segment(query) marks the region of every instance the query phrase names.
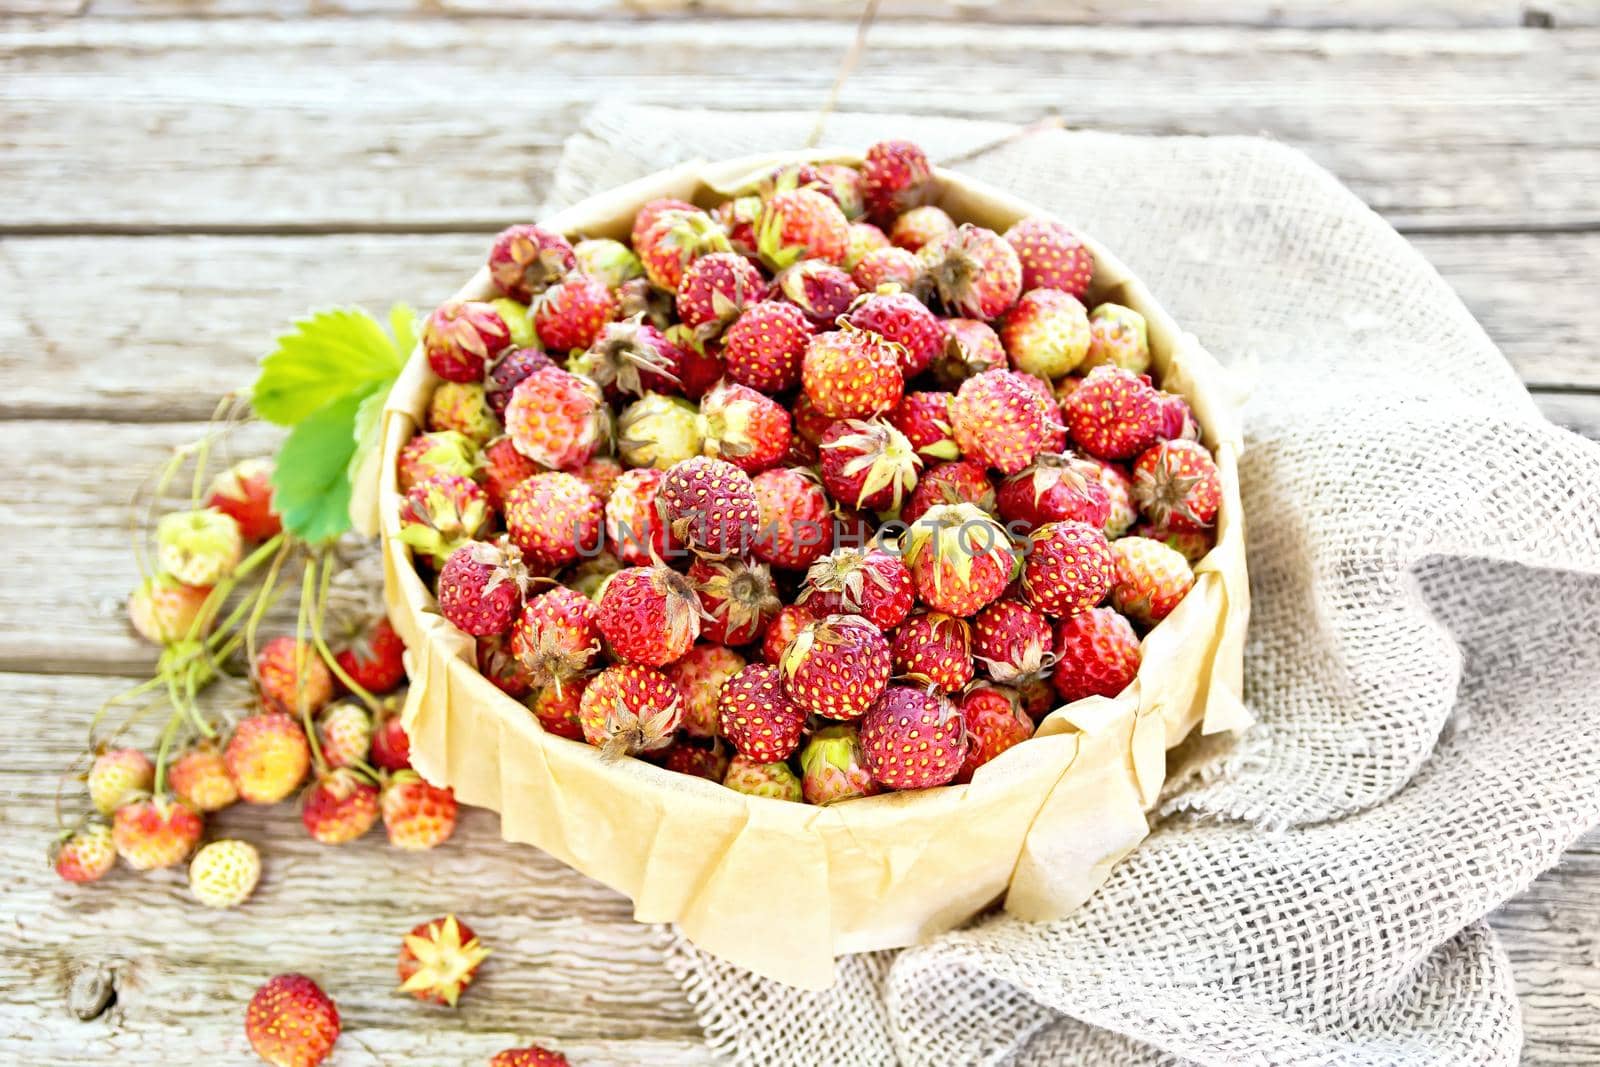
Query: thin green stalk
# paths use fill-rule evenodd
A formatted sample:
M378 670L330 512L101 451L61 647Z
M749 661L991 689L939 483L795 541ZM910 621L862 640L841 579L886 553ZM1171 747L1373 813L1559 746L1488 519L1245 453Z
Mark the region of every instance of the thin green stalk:
M332 653L324 637L323 626L331 585L331 579L334 568L324 560L317 604L311 617L313 639L318 653L335 676L376 716L381 707L375 696L360 685L344 670Z
M296 639L296 702L313 759L313 763L319 777L326 772L326 766L309 707L303 696L304 684L307 663L305 637L315 583L317 561L315 555L308 554L303 574L301 598L295 633Z
M263 594L258 597L245 627L245 646L249 668L253 673L257 657L256 637L260 622L272 604L276 603L278 597L277 582L283 566L292 548L293 542L285 541L280 547L262 584Z
M161 734L156 766L155 793L159 795L165 792L167 768L172 746L176 736L178 726L183 720L182 714L176 711L169 719Z

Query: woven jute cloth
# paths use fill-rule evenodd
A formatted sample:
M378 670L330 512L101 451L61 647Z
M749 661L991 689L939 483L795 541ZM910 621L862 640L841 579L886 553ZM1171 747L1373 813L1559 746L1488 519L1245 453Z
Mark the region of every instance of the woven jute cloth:
M842 959L835 989L806 995L741 972L677 940L668 949L715 1050L738 1064L1512 1064L1518 1059L1522 1029L1508 961L1482 917L1522 890L1600 815L1600 457L1600 446L1546 423L1487 336L1424 259L1332 177L1295 151L1258 139L1137 138L889 116L834 116L821 143L858 149L883 136L917 139L935 158L1024 197L1113 247L1175 316L1248 385L1243 483L1253 604L1244 693L1260 724L1245 736L1180 749L1153 833L1083 909L1063 921L1037 925L997 916L913 950ZM696 155L714 159L803 144L811 116L673 111L601 106L568 145L551 198L559 205Z

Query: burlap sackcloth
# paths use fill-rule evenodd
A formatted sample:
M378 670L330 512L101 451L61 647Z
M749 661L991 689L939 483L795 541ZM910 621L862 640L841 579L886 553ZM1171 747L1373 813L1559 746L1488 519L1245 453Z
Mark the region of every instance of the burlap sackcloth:
M950 164L1026 198L1105 241L1141 276L1180 323L1250 384L1243 477L1254 607L1244 693L1260 726L1232 745L1191 747L1158 813L1160 826L1082 910L1064 921L1032 925L1000 916L916 949L843 959L836 989L805 995L734 970L678 940L668 949L715 1050L739 1064L1434 1064L1510 1064L1518 1059L1522 1028L1508 963L1482 916L1527 885L1600 815L1600 446L1546 423L1489 339L1425 260L1333 178L1296 152L1263 140L1129 137L1047 130L1005 140L1009 127L922 118L835 115L821 143L859 148L883 136L911 137ZM687 112L620 106L601 106L568 144L550 201L563 204L696 155L714 159L803 144L812 116Z

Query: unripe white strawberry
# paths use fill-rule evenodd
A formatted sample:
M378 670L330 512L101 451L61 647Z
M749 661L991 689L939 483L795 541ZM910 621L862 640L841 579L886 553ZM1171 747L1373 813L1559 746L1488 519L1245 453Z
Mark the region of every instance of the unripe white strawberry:
M261 870L259 854L255 847L244 841L228 839L212 842L199 850L190 863L189 878L191 890L196 898L207 907L222 909L237 907L251 896L259 881Z

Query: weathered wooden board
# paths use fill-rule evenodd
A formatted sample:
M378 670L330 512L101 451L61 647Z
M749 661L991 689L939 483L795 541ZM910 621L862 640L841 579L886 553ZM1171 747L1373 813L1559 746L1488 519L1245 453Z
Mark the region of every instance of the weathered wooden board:
M0 227L13 232L115 229L484 228L529 210L562 140L585 108L601 98L753 109L818 107L852 35L838 21L786 20L780 32L754 32L748 20L658 20L623 26L604 20L121 20L92 18L16 24L0 34L8 121L0 132L0 183L28 191L0 207ZM839 99L842 110L909 111L1019 121L1054 113L1069 124L1135 132L1267 134L1304 148L1382 212L1408 226L1585 226L1600 219L1599 83L1591 75L1600 31L1329 31L1004 25L983 27L911 20L877 37Z

